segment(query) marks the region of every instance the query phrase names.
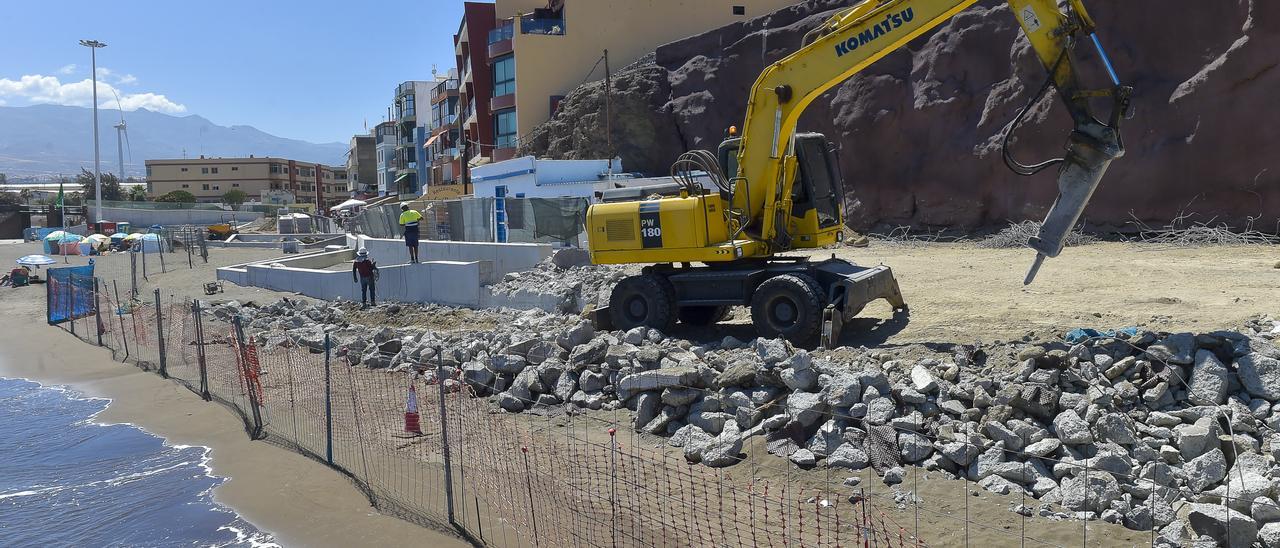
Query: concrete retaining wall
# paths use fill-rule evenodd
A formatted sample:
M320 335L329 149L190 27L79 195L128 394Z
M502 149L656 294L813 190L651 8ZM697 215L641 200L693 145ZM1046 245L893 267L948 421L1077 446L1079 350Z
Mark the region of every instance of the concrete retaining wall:
M360 289L349 270L320 270L354 259L354 250L345 249L337 251L318 253L220 268L217 272L218 279L244 286L250 286L297 293L319 299L333 300L337 299L360 300ZM435 303L469 307L482 307L481 298L482 290L480 280L491 277L489 264L482 262L435 261L409 265L381 266L377 294L380 301Z
M493 283L508 273L527 271L551 255L554 246L547 244L535 244L435 241L420 241L419 246L419 257L421 261L453 261L460 262L487 261L491 263L493 279L485 279L483 283ZM363 248L368 250L373 259L378 265L404 263L408 258L408 252L402 239L379 239L347 234L347 246L354 249Z
M232 217L238 222L243 222L255 220L262 218L264 214L260 212L185 209L165 210L119 208L103 207L103 218L112 221L127 221L135 227L144 227L157 224L162 225L183 225L187 224L204 225L220 223L229 221Z

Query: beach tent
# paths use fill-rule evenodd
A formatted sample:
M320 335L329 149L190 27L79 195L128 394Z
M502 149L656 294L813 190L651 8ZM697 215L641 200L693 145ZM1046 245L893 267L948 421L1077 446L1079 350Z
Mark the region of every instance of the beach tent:
M80 250L79 245L81 240L80 236L64 231L56 231L51 233L44 238L44 244L45 252L49 254L75 255L80 254Z
M162 251L160 235L154 234L134 234L129 237L137 236L133 240L132 248L147 253L157 253Z
M123 247L124 241L127 236L128 235L122 232L118 232L113 234L109 238L110 242L110 246L115 249L122 249Z
M355 199L350 199L336 206L330 208L331 213L346 210L352 210L358 212L358 209L368 204L364 201Z
M85 255L97 254L106 249L109 243L109 238L100 234L93 234L82 239L79 244L80 254Z

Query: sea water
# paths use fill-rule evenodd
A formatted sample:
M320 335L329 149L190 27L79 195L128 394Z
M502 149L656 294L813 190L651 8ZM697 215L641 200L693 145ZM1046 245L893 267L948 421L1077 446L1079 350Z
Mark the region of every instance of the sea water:
M108 400L89 398L69 390L44 386L27 380L0 378L0 546L273 546L272 538L212 499L212 490L225 479L212 475L207 465L207 447L167 445L163 439L128 424L107 425L96 423L93 418L107 406Z

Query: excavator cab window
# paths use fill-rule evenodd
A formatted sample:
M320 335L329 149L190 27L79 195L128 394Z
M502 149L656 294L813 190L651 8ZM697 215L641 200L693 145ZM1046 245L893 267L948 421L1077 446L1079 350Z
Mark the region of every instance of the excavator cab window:
M799 173L792 191L792 216L803 217L810 208L816 210L820 228L827 228L840 223L840 205L842 198L842 190L837 165L826 139L821 133L797 134L795 147L799 169Z

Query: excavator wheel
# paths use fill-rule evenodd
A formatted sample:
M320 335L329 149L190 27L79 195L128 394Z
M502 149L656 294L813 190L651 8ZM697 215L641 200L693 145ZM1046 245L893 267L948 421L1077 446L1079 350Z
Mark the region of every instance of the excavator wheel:
M639 326L655 328L665 333L670 331L676 321L676 313L674 289L669 281L659 275L651 274L644 274L625 278L615 286L610 296L609 313L614 329L627 330Z
M819 336L823 314L823 300L817 281L805 274L787 274L768 279L757 288L751 300L752 318L759 337L781 337L797 344L808 344Z
M708 326L716 323L727 317L730 309L728 306L686 306L679 308L678 315L680 322L692 326Z

